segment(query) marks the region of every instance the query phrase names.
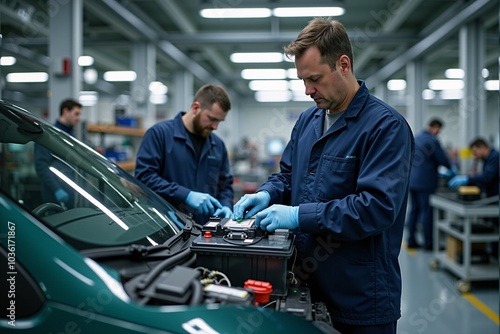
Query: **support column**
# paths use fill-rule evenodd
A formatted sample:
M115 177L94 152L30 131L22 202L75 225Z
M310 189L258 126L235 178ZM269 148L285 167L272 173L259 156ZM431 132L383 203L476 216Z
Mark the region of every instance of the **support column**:
M416 133L424 127L424 102L422 96L422 91L424 88L427 77L422 59L416 59L407 64L406 69L406 77L407 85L406 89L407 93L407 119L410 125L413 129L413 132Z
M148 128L156 122L156 105L150 102L150 95L149 86L152 81L155 81L156 75L156 49L153 44L144 42L145 43L135 43L132 48L131 66L137 75L136 80L131 83L132 116L141 116L144 128Z
M460 148L461 166L461 170L467 171L471 168L472 158L468 153L468 147L469 141L477 136L484 135L486 126L486 94L484 86L484 80L481 74L482 69L484 66L485 44L485 34L478 18L462 28L459 33L459 63L465 74L464 79L464 97L460 100L459 105L460 124L459 126L461 134L459 144Z
M194 95L194 79L192 74L188 72L184 71L179 71L175 73L174 80L173 103L172 103L174 114L175 115L180 111L187 111L191 105L193 101Z
M48 10L50 19L49 28L49 55L51 62L49 69L49 121L54 122L59 116L59 106L62 101L67 98L72 98L77 100L81 87L81 70L78 64L78 59L82 52L82 38L83 30L82 26L83 18L83 0L62 1L50 0ZM77 137L81 139L81 129L75 129Z

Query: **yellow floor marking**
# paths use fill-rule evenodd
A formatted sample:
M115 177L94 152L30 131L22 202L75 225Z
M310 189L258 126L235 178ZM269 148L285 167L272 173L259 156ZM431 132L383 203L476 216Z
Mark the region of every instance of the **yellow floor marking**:
M482 302L473 295L470 293L463 293L462 296L472 304L472 305L478 309L494 322L497 326L500 325L500 318L498 314L497 314Z

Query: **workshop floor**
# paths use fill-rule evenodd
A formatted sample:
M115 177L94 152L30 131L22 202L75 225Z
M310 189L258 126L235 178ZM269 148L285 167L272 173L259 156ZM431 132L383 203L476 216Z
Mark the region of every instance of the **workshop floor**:
M466 334L499 334L499 281L472 281L470 292L462 294L456 289L456 284L459 279L445 268L430 269L429 263L433 258L432 252L419 249L415 250L405 248L407 244L403 243L400 258L403 282L402 311L402 316L398 323L398 334L439 334L443 333Z

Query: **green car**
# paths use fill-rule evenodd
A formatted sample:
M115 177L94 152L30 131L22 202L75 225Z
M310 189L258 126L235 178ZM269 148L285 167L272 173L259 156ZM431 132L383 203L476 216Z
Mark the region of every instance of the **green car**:
M326 313L319 310L307 295L301 295L301 304L288 299L286 292L279 296L271 296L269 302L258 304L252 289L227 284L232 278L216 279L217 268L199 268L196 254L192 249L193 242L202 237L202 227L144 186L129 174L85 144L61 131L34 114L4 101L0 101L0 220L1 296L0 332L53 333L212 333L336 333ZM39 194L50 187L45 184L49 178L56 178L67 195L60 203L44 202ZM37 161L39 152L45 152L51 160L45 175ZM285 307L291 305L304 305L302 309Z

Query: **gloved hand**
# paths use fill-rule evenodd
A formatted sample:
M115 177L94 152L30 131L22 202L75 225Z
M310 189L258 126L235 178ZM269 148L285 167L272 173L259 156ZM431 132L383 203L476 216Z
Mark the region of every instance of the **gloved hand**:
M210 195L206 193L191 191L188 195L185 201L186 204L197 211L199 213L211 215L213 214L216 208L221 208L222 206L218 200Z
M270 194L266 191L261 191L254 194L249 194L245 195L234 205L233 210L233 219L235 220L243 218L247 218L251 217L260 211L268 207L270 200ZM249 209L247 213L244 212Z
M468 177L465 175L458 175L454 177L448 182L448 187L452 188L450 189L455 189L459 187L459 186L466 185L468 182Z
M439 175L440 177L449 179L455 176L456 174L457 173L452 170L453 169L449 169L443 166L441 166L439 170Z
M272 205L272 206L260 212L255 215L255 224L264 230L271 232L275 231L277 229L295 229L298 225L298 216L299 206L293 206L295 207L280 205Z
M58 203L67 203L69 200L69 195L64 189L60 188L56 190L54 194Z
M230 218L232 215L233 214L231 209L230 208L226 206L222 206L221 208L217 209L213 215L221 218Z

